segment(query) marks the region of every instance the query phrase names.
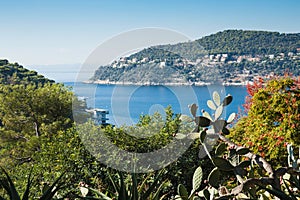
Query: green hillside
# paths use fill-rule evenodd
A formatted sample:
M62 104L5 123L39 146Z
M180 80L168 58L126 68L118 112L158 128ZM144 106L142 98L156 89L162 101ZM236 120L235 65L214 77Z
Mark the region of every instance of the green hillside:
M186 58L190 59L194 59L200 56L204 53L213 54L227 53L233 55L261 55L283 53L293 52L296 53L298 48L300 48L300 33L290 34L276 32L258 31L232 30L226 30L221 32L200 38L200 39L190 42L176 44L174 45L163 45L157 46L157 48L176 53Z
M2 59L4 60L0 60L0 84L25 84L32 83L39 84L37 83L43 84L49 82L55 82L52 80L50 80L39 74L35 71L32 71L25 68L17 63L11 63L10 64L8 60Z
M296 76L300 75L299 67L300 61L300 33L288 34L284 33L261 31L225 30L193 41L171 45L159 45L144 49L128 57L124 57L106 66L100 66L91 79L93 81L105 81L122 83L128 81L133 84L142 84L148 82L155 84L174 83L178 83L178 80L185 80L186 83L212 82L217 79L222 82L228 83L250 81L256 76L266 76L271 74L278 75L282 75L288 72ZM163 80L157 81L158 77Z
M300 33L292 34L280 33L276 32L258 31L229 30L226 30L209 36L207 36L195 41L197 44L197 42L212 54L217 53L228 53L240 55L260 55L269 54L284 53L293 52L295 53L300 46Z

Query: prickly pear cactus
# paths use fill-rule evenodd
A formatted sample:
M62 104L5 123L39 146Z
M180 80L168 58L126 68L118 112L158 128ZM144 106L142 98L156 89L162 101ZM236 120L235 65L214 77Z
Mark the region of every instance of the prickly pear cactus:
M200 132L200 139L201 143L206 144L199 147L199 157L202 158L208 155L208 151L211 151L214 145L216 145L218 140L219 136L218 134L229 135L229 130L225 127L229 124L233 122L236 117L235 113L230 114L227 120L222 119L222 115L226 106L227 106L232 102L233 98L231 95L227 95L222 101L218 92L214 91L212 95L212 100L208 100L207 103L208 107L215 113L211 116L208 111L202 110L202 116L198 116L196 115L198 107L195 103L189 106L191 114L194 118L194 121L196 125L194 131L196 133ZM205 137L203 134L201 138L201 132L205 131Z

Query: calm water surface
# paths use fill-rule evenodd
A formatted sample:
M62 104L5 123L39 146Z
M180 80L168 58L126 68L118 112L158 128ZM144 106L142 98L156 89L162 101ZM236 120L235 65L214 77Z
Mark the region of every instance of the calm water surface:
M87 98L87 105L92 108L101 108L109 110L108 122L117 125L127 124L128 125L136 123L141 115L148 114L152 114L159 111L164 117L165 113L164 110L167 106L171 106L174 113L181 113L190 115L188 105L196 102L200 108L212 113L206 103L211 97L213 91L218 91L223 99L228 94L233 95L233 100L231 104L225 108L223 118L234 112L238 112L244 102L246 95L246 88L242 86L161 86L130 86L102 85L68 82L64 85L72 86L75 93L79 96Z

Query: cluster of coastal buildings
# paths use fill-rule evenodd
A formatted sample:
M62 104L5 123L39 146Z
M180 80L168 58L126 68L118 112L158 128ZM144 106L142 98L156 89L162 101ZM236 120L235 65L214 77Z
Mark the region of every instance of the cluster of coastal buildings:
M264 55L254 55L256 56L248 55L238 55L240 56L235 55L229 56L228 54L224 54L208 55L204 56L204 59L200 59L199 62L201 62L201 61L209 65L209 64L213 64L226 63L231 64L236 63L240 63L244 61L255 62L265 61L269 59L272 60L283 60L286 58L296 60L300 58L300 48L298 48L297 51L297 53L291 52L285 53L272 54Z
M115 60L110 66L117 68L127 67L136 64L136 65L148 63L160 63L161 67L171 64L175 66L182 67L187 67L190 65L196 65L200 63L202 64L211 65L226 63L231 64L236 63L240 63L244 61L255 62L265 61L269 59L272 60L283 60L287 58L294 60L298 60L300 57L300 48L297 48L297 52L280 53L276 54L256 55L231 55L226 53L222 54L211 54L205 55L202 57L195 60L197 61L192 61L188 59L183 57L170 61L165 59L163 60L159 59L159 58L152 60L148 57L144 57L140 59L133 57L134 58L128 57L122 57L118 59L120 60Z
M276 54L256 55L233 55L225 53L223 54L208 54L198 58L195 60L190 60L186 58L179 57L172 60L170 59L161 59L159 58L151 59L148 57L140 57L138 58L133 56L127 57L122 57L109 65L114 68L123 68L147 64L155 63L161 68L168 66L172 66L179 69L186 71L188 76L195 77L193 81L189 81L185 82L181 81L174 81L171 83L164 83L164 85L207 85L212 83L206 82L195 76L195 75L199 69L208 68L221 67L226 65L229 66L240 65L244 62L250 62L254 64L263 64L268 62L285 61L285 60L294 61L300 63L300 48L298 48L296 52L280 53ZM245 85L254 81L255 77L259 76L259 73L255 74L250 70L246 68L242 70L232 71L225 70L227 71L227 78L220 81L225 85ZM92 83L103 84L111 84L134 85L161 85L161 83L153 82L132 82L128 81L108 80L97 80ZM275 74L270 73L263 76L271 76Z

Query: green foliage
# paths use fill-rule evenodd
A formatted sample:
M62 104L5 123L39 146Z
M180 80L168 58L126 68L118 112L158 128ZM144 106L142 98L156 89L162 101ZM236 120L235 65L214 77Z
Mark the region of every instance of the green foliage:
M170 66L162 68L159 63L149 63L145 64L137 65L136 64L126 67L117 68L110 66L102 66L98 68L95 72L94 77L93 75L92 80L104 80L117 81L121 83L124 82L124 83L128 82L139 83L163 84L164 83L186 82L185 76L184 76L175 68ZM174 77L179 77L175 80Z
M0 83L3 84L23 84L27 85L28 84L36 84L34 85L49 83L54 83L54 81L48 79L34 71L31 71L25 68L17 63L9 63L8 60L0 60Z
M296 50L299 46L300 35L299 33L293 34L281 34L277 32L257 31L231 30L226 30L209 36L207 36L195 41L197 42L212 54L221 53L226 53L242 55L257 55L274 54L282 52L285 53L292 52L296 52Z
M105 134L108 139L115 145L119 148L131 152L144 153L153 151L161 148L169 143L174 139L174 135L178 132L180 124L179 115L175 115L169 106L166 110L166 120L163 120L160 114L157 113L152 116L141 116L140 121L136 125L132 126L123 126L119 127L107 126L100 129L94 124L89 122L79 126L78 130L83 133L83 139L93 137L97 138L97 134L100 138L99 134Z
M79 192L77 187L80 181L86 183L92 187L100 188L106 192L113 191L113 185L111 181L110 176L118 182L118 173L113 171L109 176L109 169L95 160L86 149L81 141L77 131L73 126L72 114L81 115L84 112L85 104L77 100L69 89L59 84L37 84L29 82L23 85L1 85L0 103L1 135L1 149L0 164L5 166L15 178L18 178L16 189L20 191L26 189L28 172L33 166L33 173L39 175L36 180L38 185L46 184L52 180L60 176L62 172L66 171L66 179L67 185L60 193L61 196L75 198ZM114 128L110 126L102 128L106 135L119 147L129 151L142 152L146 152L153 151L164 146L174 139L180 128L180 115L175 115L169 106L166 110L166 121L162 120L162 117L156 114L152 117L148 116L142 116L140 122L134 127L124 127ZM167 171L159 181L159 187L153 183L156 193L147 192L147 196L152 198L165 194L171 196L170 190L175 190L178 182L187 180L188 175L192 173L199 161L193 158L197 157L196 151L190 151L186 155L173 165L169 167ZM156 174L153 173L148 176L143 175L137 176L137 182L135 183L134 179L128 183L128 187L132 188L131 184L138 185L139 190L144 191L155 179ZM125 134L128 131L135 135L144 134L144 130L150 129L156 133L152 137L138 138ZM30 190L34 199L42 195L40 188L35 187ZM147 180L143 187L139 187L143 180ZM128 181L129 174L124 174L125 180ZM72 113L72 100L74 112ZM82 119L87 118L86 114ZM193 146L194 150L198 146ZM138 191L138 195L143 194ZM185 164L189 162L189 166Z
M158 49L164 49L165 51L172 52L181 56L188 59L195 60L203 55L205 49L210 54L215 54L228 53L232 55L260 55L281 53L296 52L296 50L299 46L300 35L299 33L293 34L281 34L277 32L257 31L235 30L225 30L202 38L195 41L183 43L172 45L162 45L158 46Z
M250 94L252 94L252 98L248 104L248 115L239 120L233 129L230 136L232 140L240 144L243 144L248 147L254 152L271 161L280 165L287 166L286 160L287 154L285 147L288 142L294 145L299 145L300 143L299 131L300 123L300 116L299 112L300 108L300 89L299 80L286 77L287 78L279 78L273 79L260 86L257 85L258 88L251 88Z
M0 113L1 125L0 129L1 133L1 139L2 155L1 162L6 162L6 163L15 162L17 165L31 160L31 153L40 149L40 142L39 138L42 134L45 137L54 137L58 131L72 127L72 103L73 93L62 85L58 84L48 84L48 83L43 86L39 87L32 85L0 85ZM9 159L5 161L2 159Z
M0 185L5 191L10 200L26 200L31 199L30 193L32 192L32 188L34 179L31 176L32 171L29 173L27 181L26 188L21 198L20 194L18 193L14 183L8 173L2 168L2 170L5 176L1 181L0 179ZM56 199L57 193L61 188L63 184L63 182L61 182L61 178L62 178L64 174L62 174L53 184L44 189L44 190L41 196L36 199L43 200L45 200ZM0 196L0 200L4 199L4 197Z
M152 47L144 49L136 54L131 55L128 59L132 60L130 59L136 58L137 60L141 60L146 57L150 60L154 60L157 62L164 60L168 63L173 61L173 60L181 58L181 56L173 51L169 51L162 48L159 47L161 46L154 46L156 47ZM170 64L172 63L169 63Z
M136 126L131 126L115 127L107 126L100 129L96 126L90 123L82 124L78 130L83 133L85 133L80 136L94 139L104 134L112 144L116 145L120 149L125 150L130 152L145 153L154 151L160 149L169 144L173 140L177 140L176 135L180 133L184 134L188 134L188 128L185 133L181 128L181 124L180 115L175 115L169 106L166 110L166 117L164 120L159 114L155 114L152 116L141 116L140 120ZM163 175L162 180L166 180L169 184L164 184L163 191L168 190L168 198L173 194L169 191L176 191L176 188L179 182L188 183L187 185L188 189L192 188L191 179L189 176L193 174L194 169L199 165L199 161L197 151L198 145L196 141L177 161L166 167L166 173ZM108 157L106 162L110 162L110 159L114 159L112 164L121 163L126 164L122 158L118 161L117 156L115 156L115 150L109 149L107 144L101 143L97 143L97 149L107 150ZM111 191L115 191L107 177L108 172L105 169L103 176L99 177L105 186L101 192L104 193ZM101 158L105 153L101 152L95 156ZM119 176L114 170L112 177ZM139 175L139 180L143 179L144 175ZM155 177L150 174L151 181ZM166 154L160 156L170 156ZM125 176L131 176L130 174L124 175ZM95 145L94 141L91 145ZM164 163L156 163L161 165ZM146 132L150 130L149 134ZM154 161L149 160L150 163ZM85 145L89 146L86 142ZM81 138L85 141L85 138ZM143 162L147 162L145 159Z
M79 136L75 128L71 128L67 130L57 132L54 137L39 136L40 149L32 153L30 162L28 162L8 168L11 174L18 180L16 186L19 190L23 190L25 186L28 172L31 170L36 176L36 184L41 186L50 184L53 179L57 179L65 171L65 176L64 180L65 184L64 188L58 193L64 197L73 198L79 195L78 186L80 182L84 182L88 184L92 187L97 187L108 182L106 167L98 162L85 148L81 141ZM32 196L35 198L42 195L42 190L35 186L32 190ZM4 163L0 164L4 166ZM100 178L103 181L99 181Z
M0 67L3 71L2 75L4 84L0 84L0 165L5 167L14 176L19 179L15 187L19 190L25 189L28 171L32 169L34 174L39 174L37 181L38 185L46 184L52 180L59 177L62 172L67 171L68 189L63 190L63 194L71 193L76 194L74 191L80 181L92 182L91 178L93 177L101 166L95 160L84 148L76 131L73 127L73 114L78 116L83 114L86 107L85 102L79 101L70 90L70 89L61 84L56 84L46 79L39 79L36 72L30 71L17 64L9 64L8 61L2 61ZM35 198L42 195L41 190L35 187L31 191ZM15 77L19 77L19 81L11 81L10 76L11 71L15 74Z

